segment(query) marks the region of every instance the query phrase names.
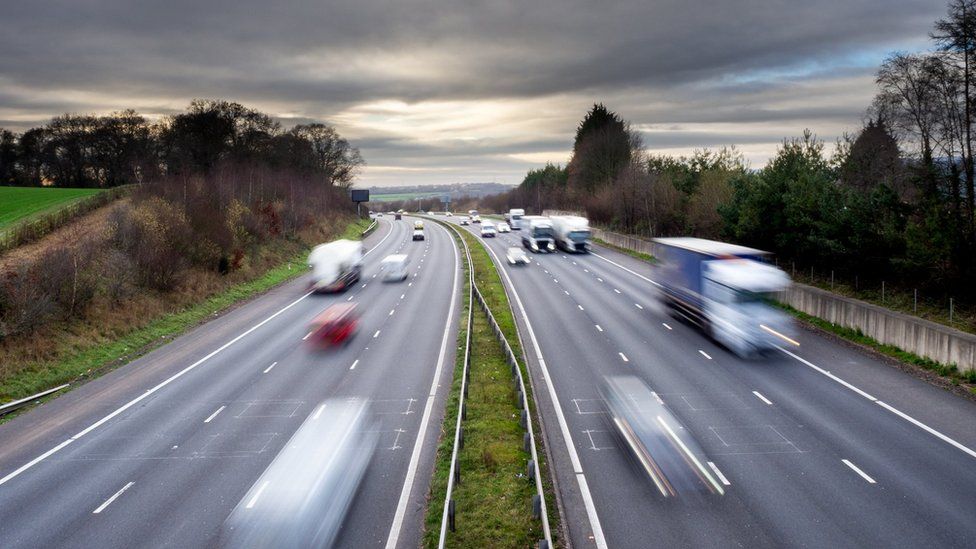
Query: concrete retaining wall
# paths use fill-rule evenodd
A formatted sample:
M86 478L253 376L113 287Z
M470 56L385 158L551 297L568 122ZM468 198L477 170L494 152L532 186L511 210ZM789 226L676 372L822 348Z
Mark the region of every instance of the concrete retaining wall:
M955 364L961 373L976 369L976 336L939 324L810 286L794 283L791 289L780 298L783 302L802 312L838 325L860 331L867 336L883 344L889 344L908 352L945 364ZM623 248L654 255L654 244L651 240L611 232L591 227L593 236L611 244ZM576 212L547 211L543 215L580 215Z

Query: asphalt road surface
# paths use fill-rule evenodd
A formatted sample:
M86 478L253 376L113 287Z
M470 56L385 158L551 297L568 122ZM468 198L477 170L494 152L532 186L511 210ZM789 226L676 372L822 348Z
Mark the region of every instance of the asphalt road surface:
M593 254L530 254L531 266L499 265L516 297L513 304L528 355L533 384L551 454L564 516L573 547L783 547L869 547L972 546L976 527L976 405L912 377L857 350L807 330L799 330L799 347L758 360L741 360L656 305L653 268L631 257L596 245ZM615 436L599 389L605 375L637 375L654 391L705 452L709 469L723 482L724 494L663 496ZM505 248L521 245L518 231L483 240L503 262ZM478 235L477 225L467 228Z
M0 426L0 545L4 547L197 547L214 545L222 523L300 424L323 400L330 398L367 398L380 431L377 448L339 536L340 547L415 547L419 544L435 446L453 365L460 283L459 258L453 239L442 226L429 226L426 241L411 242L412 222L384 218L365 243L368 250L362 282L344 294L308 296L306 276L284 285L197 328L137 360ZM332 352L315 351L304 341L310 320L330 304L343 301L357 302L361 315L359 333L347 346ZM411 256L408 280L387 284L375 277L380 259L396 251Z

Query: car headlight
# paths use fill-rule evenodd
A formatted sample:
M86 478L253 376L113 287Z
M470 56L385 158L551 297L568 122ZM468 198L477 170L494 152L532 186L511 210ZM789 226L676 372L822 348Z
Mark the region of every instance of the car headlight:
M536 243L534 242L532 242L531 245L531 249L536 251L539 249Z
M547 248L551 251L555 249L555 246L553 242L549 242Z

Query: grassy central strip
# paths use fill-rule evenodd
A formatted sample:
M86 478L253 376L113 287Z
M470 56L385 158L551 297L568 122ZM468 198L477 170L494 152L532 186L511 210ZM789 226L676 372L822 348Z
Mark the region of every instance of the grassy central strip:
M237 303L253 297L306 272L305 265L307 251L302 251L289 261L271 269L258 278L231 287L195 305L178 312L162 315L148 324L110 342L94 345L63 360L44 364L22 371L0 382L0 403L26 397L63 383L94 377L127 363L170 341L175 337ZM340 238L358 239L360 234L369 224L368 220L358 220L348 226ZM16 414L0 417L0 422L8 420Z
M454 486L457 531L448 533L446 545L450 547L530 547L543 537L541 521L532 517L532 500L536 486L526 475L530 454L523 450L523 430L519 424L520 410L515 399L514 381L503 348L492 332L487 318L474 303L471 376L467 404L467 416L463 422L464 444L459 453L460 483ZM463 362L463 328L458 341L458 360L444 424L449 432L442 432L426 521L425 547L437 547L453 441L453 427L456 423ZM517 355L521 354L513 318L501 280L487 251L477 238L462 230L471 251L475 281ZM548 501L553 502L545 462L541 468ZM558 513L550 502L550 525L557 530ZM540 459L545 460L545 453L540 451Z

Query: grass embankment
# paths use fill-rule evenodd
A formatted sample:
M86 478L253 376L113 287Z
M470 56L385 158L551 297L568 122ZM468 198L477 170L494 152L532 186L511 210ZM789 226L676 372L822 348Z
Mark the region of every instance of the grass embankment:
M513 378L502 347L492 332L488 319L475 303L472 340L472 359L466 418L463 422L464 444L458 455L462 481L454 487L457 531L448 533L447 545L453 547L530 547L543 538L542 522L532 517L532 501L536 484L526 476L530 454L523 450L523 430L519 423L520 409L516 402ZM447 432L442 435L433 482L424 543L427 548L437 546L451 456L463 357L463 339L459 338L459 360L444 425ZM488 253L479 240L465 231L461 231L471 251L475 280L517 356L521 356L515 325L501 280ZM550 525L553 532L558 531L558 514L555 508L544 449L539 447L540 467L548 504ZM528 376L524 365L520 363L524 375ZM529 394L530 407L535 407Z
M12 224L19 221L25 221L29 218L59 209L77 201L97 194L104 191L96 189L54 188L32 187L0 187L0 232Z
M976 384L976 371L960 372L955 365L947 365L905 351L893 345L883 344L864 334L860 331L831 323L798 310L788 305L780 304L781 307L797 318L820 329L857 344L864 346L901 362L922 368L945 378L954 385L967 384ZM969 387L970 391L976 394L976 387Z
M655 257L649 254L639 252L615 245L598 238L593 238L592 241L600 245L620 252L650 263L654 264L658 263Z
M176 336L224 311L231 306L253 297L306 272L307 247L302 246L285 261L279 262L256 277L219 290L203 300L174 311L163 312L130 329L80 341L74 337L54 337L49 332L52 358L24 364L0 377L0 403L19 399L68 382L76 382L96 377L129 362L170 341ZM358 220L347 225L339 238L358 239L361 233L369 224L369 220ZM72 327L63 327L62 335L69 335ZM0 422L15 415L0 417Z

